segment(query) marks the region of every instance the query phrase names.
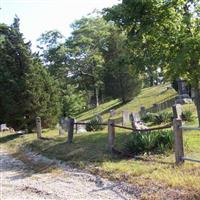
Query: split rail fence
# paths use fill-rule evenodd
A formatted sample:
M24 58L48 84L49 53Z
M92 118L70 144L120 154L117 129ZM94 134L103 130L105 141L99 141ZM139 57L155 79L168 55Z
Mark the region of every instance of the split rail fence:
M144 132L148 132L152 131L168 129L172 127L172 125L173 125L174 141L175 161L177 165L181 164L186 160L194 162L199 162L200 164L200 160L196 160L191 158L184 157L183 133L183 130L189 130L187 131L194 130L200 130L200 128L188 127L182 126L181 113L182 113L181 106L179 105L174 105L173 108L172 106L174 115L173 124L168 124L168 125L158 127L143 129L137 129L130 127L123 126L115 124L115 120L108 120L108 123L102 123L98 125L107 126L108 128L108 148L111 153L113 153L115 142L115 138L116 132L115 128L120 128L133 131L133 133L138 133L142 134ZM76 122L75 124L75 120L73 118L69 118L68 121L68 136L67 143L71 144L73 142L74 130L77 125L85 125L88 123L80 122ZM41 130L41 120L38 116L36 119L36 129L38 140L39 138L40 140L42 131Z

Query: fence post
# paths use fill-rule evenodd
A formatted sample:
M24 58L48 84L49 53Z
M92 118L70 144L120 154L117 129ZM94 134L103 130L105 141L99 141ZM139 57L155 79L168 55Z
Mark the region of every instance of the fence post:
M68 141L66 141L70 144L71 144L73 140L74 126L74 119L72 118L67 119L69 120L68 123L69 123L68 132Z
M174 144L175 156L176 164L178 165L183 163L185 161L182 159L184 156L184 152L183 141L182 128L180 128L182 125L182 120L180 119L175 118L174 120L173 118L173 124L174 138L174 142L175 146Z
M115 129L114 124L115 126L114 120L108 120L108 148L111 153L112 151L114 146L115 136Z
M40 117L36 117L36 128L37 138L40 139L41 137L42 128L41 125L41 118Z

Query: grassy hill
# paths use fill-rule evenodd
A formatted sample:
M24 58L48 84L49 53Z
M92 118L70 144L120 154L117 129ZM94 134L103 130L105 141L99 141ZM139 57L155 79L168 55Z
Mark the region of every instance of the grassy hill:
M163 84L165 85L160 85L148 88L142 89L141 93L131 101L126 104L122 104L120 100L119 99L113 100L110 101L100 105L99 107L90 110L82 113L76 116L77 121L92 119L91 118L98 114L101 114L105 122L109 117L109 110L114 108L116 113L115 118L121 117L123 112L121 111L126 110L134 112L138 112L140 108L140 106L144 105L147 108L151 107L154 103L160 103L173 97L177 95L177 92L173 89L167 89L167 86L169 86L169 84Z

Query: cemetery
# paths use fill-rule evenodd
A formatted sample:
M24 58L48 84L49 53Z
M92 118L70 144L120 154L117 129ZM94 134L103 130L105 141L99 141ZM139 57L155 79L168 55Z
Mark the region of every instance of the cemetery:
M3 17L0 23L0 147L1 199L10 200L41 200L45 199L78 200L200 200L200 52L200 5L199 0L156 0L130 0L60 1L37 1L1 0L2 4L0 9Z

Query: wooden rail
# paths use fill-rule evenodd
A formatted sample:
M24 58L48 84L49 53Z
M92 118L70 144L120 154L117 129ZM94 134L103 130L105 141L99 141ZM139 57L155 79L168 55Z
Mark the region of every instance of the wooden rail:
M168 125L157 127L145 129L134 129L130 127L123 126L117 125L111 125L118 128L120 128L130 130L131 130L135 132L146 132L156 130L167 129L172 127L172 124L168 124Z
M200 160L192 159L193 158L182 157L182 160L193 161L191 162L196 162L200 163Z
M181 126L180 128L184 130L200 130L200 128L193 127L189 127Z
M86 125L90 123L88 122L78 122L74 123L74 125ZM96 124L95 122L95 125L99 125L106 126L109 124L107 123L100 123Z

